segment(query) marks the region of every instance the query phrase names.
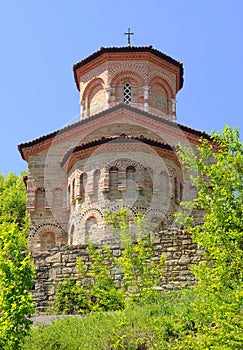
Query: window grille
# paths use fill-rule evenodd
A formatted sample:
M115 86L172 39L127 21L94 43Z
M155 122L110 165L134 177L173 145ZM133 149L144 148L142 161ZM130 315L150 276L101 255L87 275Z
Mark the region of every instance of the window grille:
M132 91L130 83L126 83L124 86L124 103L127 104L131 104L132 95Z

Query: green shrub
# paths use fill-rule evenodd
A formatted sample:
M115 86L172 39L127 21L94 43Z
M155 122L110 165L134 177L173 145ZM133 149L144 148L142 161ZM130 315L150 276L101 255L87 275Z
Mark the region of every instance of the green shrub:
M165 258L162 254L156 262L154 259L154 245L147 228L146 221L143 215L138 215L134 220L136 238L135 242L129 226L129 213L127 210L122 208L118 213L112 213L107 210L106 222L113 227L114 233L119 240L122 246L121 254L116 263L121 270L123 275L121 288L124 294L126 303L134 302L143 303L150 302L156 293L155 289L158 285L161 275L162 277Z
M102 311L123 309L124 305L124 300L122 292L116 288L112 272L112 268L113 258L110 249L106 247L103 249L96 249L91 246L87 248L91 259L89 269L80 258L77 259L78 280L72 279L73 278L60 282L57 289L54 305L55 310L60 313L72 314L79 313L87 313L93 311Z
M32 297L29 293L29 291L33 286L34 266L29 253L27 256L23 254L22 250L26 247L23 234L19 229L17 224L4 223L0 225L0 348L4 350L18 350L22 349L22 345L24 338L28 333L31 323L30 317L34 312Z
M92 311L97 311L118 310L124 308L125 304L136 302L143 303L153 300L156 294L154 287L156 287L162 274L164 263L164 258L161 254L158 261L154 261L154 252L153 243L146 229L146 224L143 217L139 216L134 220L137 232L137 239L136 243L133 242L128 223L128 211L122 208L121 211L114 214L107 212L107 223L113 226L114 232L119 239L121 244L121 253L119 257L114 257L110 248L105 246L101 249L97 249L91 245L87 248L91 264L87 265L81 258L77 258L77 264L78 280L70 279L59 284L56 294L55 302L54 306L56 311L69 314L78 313L86 313ZM114 269L119 269L123 277L120 290L115 283Z
M85 289L79 282L71 278L61 282L58 286L56 293L55 306L55 310L59 313L67 314L71 314L82 313L90 311L90 309L87 298Z

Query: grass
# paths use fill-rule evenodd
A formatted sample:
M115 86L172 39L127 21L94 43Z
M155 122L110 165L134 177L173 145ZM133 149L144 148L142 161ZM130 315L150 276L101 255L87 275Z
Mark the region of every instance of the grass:
M225 312L219 317L217 309L216 315L213 314L214 307L211 312L201 307L203 300L192 290L185 290L177 294L173 293L158 297L153 303L144 305L132 305L123 310L108 312L93 312L81 318L76 317L55 321L49 326L32 327L30 336L26 338L24 350L113 350L117 349L138 350L156 349L161 350L203 350L207 349L218 350L237 350L242 348L242 304L238 304L234 310L231 305L225 306ZM216 299L209 302L215 305ZM226 315L230 312L229 317Z
M56 320L49 326L44 326L32 327L31 334L26 340L24 350L67 350L118 349L161 349L155 344L165 340L166 342L168 337L173 339L180 330L180 326L172 326L171 317L175 322L175 317L180 318L180 312L175 311L175 305L174 301L178 298L175 294L165 299L159 298L156 302L146 305L134 305L123 310L111 312L95 312L87 315L82 318L75 317L62 320Z

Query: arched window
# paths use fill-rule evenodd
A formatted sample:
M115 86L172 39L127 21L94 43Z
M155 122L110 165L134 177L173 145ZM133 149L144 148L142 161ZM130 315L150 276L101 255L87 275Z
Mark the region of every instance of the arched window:
M163 229L163 225L162 221L160 217L153 217L150 222L150 230L154 232L158 232L162 230Z
M183 186L181 182L180 185L180 194L179 198L180 196L180 201L182 201L183 195Z
M94 173L93 180L93 193L97 195L98 193L99 188L100 174L100 170L98 169L96 169Z
M80 177L80 196L84 198L85 194L85 189L87 182L87 175L86 173L82 173Z
M123 93L123 102L126 104L131 104L132 98L132 90L131 85L130 83L126 83L124 84Z
M68 185L67 196L68 197L67 202L68 206L70 206L70 202L71 198L70 193L71 192L70 188L70 184Z
M129 181L129 179L131 180L135 180L135 171L136 171L134 166L128 166L126 170L126 177Z
M46 197L45 194L45 190L42 188L38 188L35 193L35 198L36 208L40 209L41 208L45 208L45 201Z
M96 218L93 216L87 219L85 223L85 236L86 242L93 242L97 239L96 238L97 222Z
M174 191L175 199L178 200L179 198L179 192L178 194L179 190L178 185L178 180L175 176L174 181Z
M55 238L55 234L52 232L46 232L42 234L41 233L40 242L40 250L42 251L46 251L54 247L55 247L56 243Z
M109 171L109 187L111 190L114 189L118 189L118 168L116 167L111 167Z
M136 189L135 182L135 167L133 166L128 166L126 170L126 184L127 188L134 189Z
M75 197L75 177L72 182L72 200L74 203Z
M68 243L69 245L73 245L73 241L74 229L74 225L72 225L70 232Z
M144 170L144 187L145 189L151 191L152 193L153 189L153 186L152 175L146 167Z
M53 200L52 207L55 209L61 209L62 207L62 190L57 188L53 192Z

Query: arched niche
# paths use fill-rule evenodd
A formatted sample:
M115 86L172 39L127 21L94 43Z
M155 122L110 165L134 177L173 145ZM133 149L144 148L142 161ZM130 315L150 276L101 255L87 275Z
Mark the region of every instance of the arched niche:
M37 188L35 192L35 205L36 209L41 209L45 208L46 196L45 189L43 188Z
M55 209L61 209L62 207L63 193L62 189L58 188L56 188L53 190L52 203L52 208Z
M88 116L92 114L97 113L102 110L107 101L105 88L103 80L99 78L95 78L87 85L81 98L82 102L83 102L84 110L85 115Z
M43 251L47 251L55 247L56 245L56 240L55 233L51 231L47 231L40 234L40 251L45 252Z
M85 222L85 239L86 243L92 243L97 241L96 234L97 236L97 229L98 225L97 220L95 216L91 216L87 218Z
M150 81L149 86L149 105L154 108L166 112L171 112L171 99L174 98L172 90L169 84L163 79L159 77L155 77Z

